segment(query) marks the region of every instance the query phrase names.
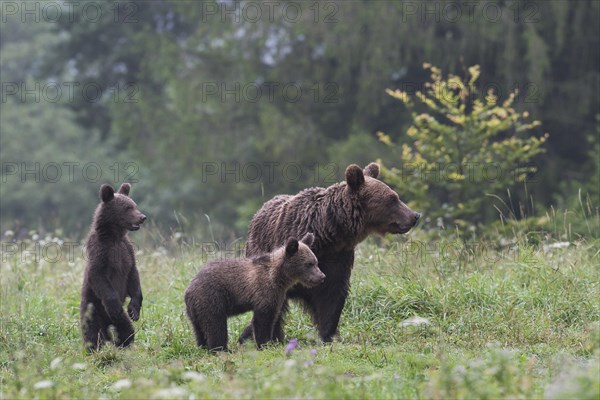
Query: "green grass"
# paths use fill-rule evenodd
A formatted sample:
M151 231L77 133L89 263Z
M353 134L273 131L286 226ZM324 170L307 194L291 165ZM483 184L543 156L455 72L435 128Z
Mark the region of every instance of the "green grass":
M183 291L203 260L201 246L167 246L169 250L150 245L141 246L138 261L145 296L134 347L124 351L107 346L95 354L86 354L81 343L78 322L79 299L84 263L77 250L75 260L44 261L42 249L36 262L31 255L22 260L22 253L3 252L1 268L0 365L0 398L406 398L599 398L600 315L599 292L600 242L580 239L566 248L544 249L543 243L532 245L523 240L509 246L465 246L449 241L415 241L405 239L371 240L359 246L352 278L352 288L340 323L340 337L333 344L321 344L307 316L294 305L286 325L286 336L300 342L291 355L286 357L283 346L273 345L260 352L249 346L236 346L235 341L252 314L229 320L230 353L213 355L197 348L184 312ZM428 325L404 326L402 322L415 315L430 320Z

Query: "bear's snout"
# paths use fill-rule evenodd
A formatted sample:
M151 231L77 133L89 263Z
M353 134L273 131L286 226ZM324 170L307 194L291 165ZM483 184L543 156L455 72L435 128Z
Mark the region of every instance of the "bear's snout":
M406 211L403 216L398 219L398 220L387 225L387 232L397 234L403 234L409 231L417 225L421 217L421 213L412 211L408 207L404 206Z
M418 212L415 212L413 217L414 221L414 222L413 226L415 226L418 222L421 216L422 215Z
M326 277L326 275L320 271L319 272L317 282L317 284L320 284L324 282Z
M138 230L140 229L140 225L144 223L144 222L147 218L144 214L140 213L140 215L136 222L132 223L130 227L129 226L129 230L134 231Z
M312 279L310 280L311 286L317 286L323 283L326 277L324 273L321 270L317 269L317 270L313 276L311 277Z

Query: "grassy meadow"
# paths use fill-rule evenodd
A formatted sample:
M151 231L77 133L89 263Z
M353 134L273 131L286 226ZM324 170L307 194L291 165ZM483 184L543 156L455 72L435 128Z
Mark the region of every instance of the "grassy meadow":
M212 247L175 235L165 239L150 226L130 235L138 244L138 263L145 297L134 346L122 351L110 345L95 354L84 353L77 319L84 264L81 247L50 236L42 238L33 233L31 238L17 243L3 242L1 272L0 363L0 398L132 398L538 398L598 398L600 369L599 288L600 244L597 239L548 233L536 242L518 234L486 240L465 241L427 234L418 229L403 237L372 238L359 245L352 280L352 288L342 316L339 339L330 344L321 344L306 314L293 305L285 329L287 339L298 338L298 346L286 355L285 346L275 344L259 352L251 345L239 346L234 342L252 314L229 319L230 353L213 355L197 348L184 311L183 290L206 258L222 256Z

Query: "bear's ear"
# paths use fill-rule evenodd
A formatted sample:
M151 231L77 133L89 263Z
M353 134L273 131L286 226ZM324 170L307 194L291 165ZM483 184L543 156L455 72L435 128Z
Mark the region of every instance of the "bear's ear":
M123 183L120 187L118 193L123 194L128 196L131 188L131 185L128 183Z
M314 241L314 234L309 232L310 233L306 233L302 239L300 241L309 247L311 247Z
M365 181L363 171L359 166L355 164L350 164L347 168L345 172L346 181L349 187L353 190L357 190Z
M363 172L365 176L368 176L372 178L376 178L378 177L380 172L380 168L378 164L373 162L364 168Z
M286 256L292 256L296 254L298 250L299 244L297 239L295 238L291 238L287 240L285 252L286 252Z
M100 189L100 199L105 203L112 200L114 197L114 190L112 186L107 184L103 184Z

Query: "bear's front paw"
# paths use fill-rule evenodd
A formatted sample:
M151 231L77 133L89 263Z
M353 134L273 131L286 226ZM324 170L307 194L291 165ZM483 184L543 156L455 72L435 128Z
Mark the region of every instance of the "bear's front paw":
M135 303L130 303L128 306L128 314L133 321L137 321L139 318L140 314L141 306Z

